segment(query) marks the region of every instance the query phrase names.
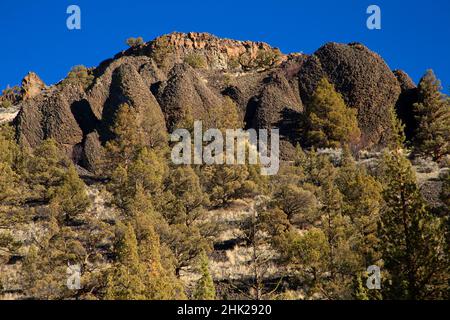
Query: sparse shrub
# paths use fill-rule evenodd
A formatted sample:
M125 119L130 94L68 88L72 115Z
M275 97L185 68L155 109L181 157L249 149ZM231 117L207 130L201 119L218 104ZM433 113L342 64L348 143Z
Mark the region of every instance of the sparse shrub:
M2 100L0 103L0 108L7 109L11 107L12 107L12 103L8 100Z
M66 78L62 81L63 86L70 84L73 84L80 85L85 89L87 89L92 83L94 79L94 77L92 73L89 69L82 65L77 65L79 66L74 66L68 74Z
M136 37L138 38L131 37L126 40L127 45L128 45L133 48L136 47L140 46L144 44L144 41L142 37Z
M168 68L168 56L173 53L174 49L172 45L170 44L169 39L166 35L157 39L152 42L152 52L151 56L154 60L158 66L164 69Z
M185 57L184 62L188 64L192 67L196 69L201 69L206 68L207 64L203 56L193 53Z
M241 67L241 65L238 58L231 58L228 62L228 67L233 70L235 70Z
M17 86L11 87L8 86L5 90L2 91L2 95L0 97L0 108L2 108L6 109L11 107L18 102L19 102L21 89Z
M261 49L260 49L257 54L255 61L255 63L256 67L261 68L266 68L271 66L274 64L281 54L281 53L278 49L274 49L269 51Z

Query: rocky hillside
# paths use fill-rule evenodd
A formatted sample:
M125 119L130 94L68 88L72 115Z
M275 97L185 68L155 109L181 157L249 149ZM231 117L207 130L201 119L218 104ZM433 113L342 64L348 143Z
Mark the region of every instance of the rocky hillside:
M170 131L184 122L186 116L207 121L209 111L218 105L226 105L225 98L229 97L239 108L240 116L247 128L264 128L279 127L282 135L282 155L288 159L294 146L301 140L299 134L302 129L302 114L320 79L326 77L342 95L348 106L358 110L358 119L362 134L360 148L365 149L383 147L391 131L388 108L396 105L401 117L406 119L407 125L412 125L407 112L414 101L414 91L416 87L403 71L392 72L382 58L361 44L348 44L328 43L311 55L295 53L286 55L265 43L222 39L206 33L172 33L141 45L137 45L103 62L97 68L73 70L66 79L55 85L47 87L34 72L26 76L22 84L21 95L16 107L21 110L15 121L18 136L22 144L33 148L46 138L54 138L64 151L77 164L91 171L95 170L95 161L101 154L101 148L111 137L110 129L114 123L114 114L120 104L128 103L138 110L142 122L157 128L160 132ZM11 116L0 116L7 120L11 120Z
M403 70L391 71L381 57L361 44L327 43L311 55L297 53L285 54L265 43L223 39L204 33L173 33L145 43L139 39L129 39L130 48L92 68L74 66L65 79L54 85L46 85L35 72L26 75L20 86L5 89L0 97L0 125L0 137L0 299L99 299L103 300L238 299L308 299L415 300L448 299L450 166L450 98L440 92L439 82L429 70L417 86ZM176 128L192 129L194 120L204 120L203 128L280 128L282 160L277 174L269 177L260 174L258 165L173 165L167 137ZM366 290L367 266L382 267L382 291Z

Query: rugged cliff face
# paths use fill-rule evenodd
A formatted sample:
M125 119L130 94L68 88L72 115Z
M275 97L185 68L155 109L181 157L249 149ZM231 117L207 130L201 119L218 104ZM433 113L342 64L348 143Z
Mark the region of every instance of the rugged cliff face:
M404 72L392 72L381 57L360 44L346 44L328 43L312 55L296 54L286 55L264 43L221 39L206 33L173 33L136 47L131 48L100 64L97 68L86 70L91 78L88 83L74 79L48 87L34 74L28 75L23 82L23 96L19 104L20 112L15 122L20 143L33 148L46 138L54 138L66 153L78 164L90 170L95 170L94 159L100 154L101 148L112 136L110 129L115 120L115 112L120 104L127 103L137 109L144 131L155 130L163 135L177 127L188 114L195 119L208 120L209 113L216 105L223 105L225 97L231 98L238 107L240 115L247 128L280 128L282 136L282 154L288 159L290 152L299 139L298 133L301 128L300 118L320 79L326 77L332 82L350 107L358 109L359 125L363 133L361 148L375 148L383 145L391 130L390 126L388 108L396 105L401 116L405 114L414 101L414 84Z

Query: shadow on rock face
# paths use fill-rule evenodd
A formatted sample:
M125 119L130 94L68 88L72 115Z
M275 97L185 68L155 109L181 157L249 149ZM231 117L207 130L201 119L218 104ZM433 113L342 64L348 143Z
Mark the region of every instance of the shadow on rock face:
M258 100L255 96L249 100L249 101L246 108L245 117L244 115L245 130L252 129L256 129L256 122L255 124L256 113L259 105Z
M95 116L88 101L86 99L82 99L82 100L74 102L71 106L71 110L74 117L77 122L83 133L83 136L87 136L87 135L95 130L97 130L100 122Z
M299 112L290 108L284 108L280 113L280 120L276 125L280 130L280 135L290 142L295 146L299 141L299 132L298 128L300 123L301 123L301 119L302 113Z

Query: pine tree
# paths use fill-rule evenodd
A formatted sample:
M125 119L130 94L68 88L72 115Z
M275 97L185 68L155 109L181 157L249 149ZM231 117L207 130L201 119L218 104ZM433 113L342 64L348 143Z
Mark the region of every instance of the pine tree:
M137 185L134 197L123 211L127 227L119 226L118 240L115 250L117 258L116 263L110 273L106 293L106 299L124 299L123 295L130 297L125 299L166 300L171 299L184 299L184 289L181 282L176 277L172 254L167 255L161 244L159 233L167 235L169 227L159 213L155 211L150 197L142 185ZM128 287L127 291L121 292L124 286Z
M329 246L327 261L328 271L330 275L329 279L321 284L322 292L326 297L334 299L338 298L342 299L349 298L353 276L360 266L359 256L353 249L355 241L355 230L350 218L343 213L344 203L343 196L335 184L335 177L336 171L332 170L322 182L319 195L319 200L321 204L321 229L325 235Z
M308 125L307 140L308 144L318 147L330 147L334 148L338 147L343 143L355 144L360 140L361 133L358 127L357 114L357 110L349 108L345 105L342 95L336 92L332 84L324 77L319 83L317 88L312 97L310 102L307 107L307 119Z
M350 218L355 228L357 238L355 243L356 249L364 261L361 267L363 270L368 266L376 264L379 259L379 255L376 251L378 241L377 234L377 227L379 219L379 215L382 204L382 186L376 179L368 175L364 167L357 165L347 147L344 150L342 164L338 171L336 179L336 183L343 197L343 214Z
M390 299L409 299L414 300L442 298L443 292L448 284L448 271L444 252L445 248L445 237L442 223L440 219L434 216L429 212L417 186L415 175L409 162L400 152L386 153L382 165L384 174L383 179L385 183L383 194L385 204L381 212L381 221L379 230L380 244L385 269L389 275L389 281L384 281L384 297Z
M389 136L387 143L388 148L392 150L396 150L404 148L405 140L406 142L405 126L397 115L394 107L390 107L388 110L391 124L391 129L392 131Z
M429 70L419 83L419 102L414 105L414 111L418 126L413 141L414 153L423 156L431 156L435 161L450 153L450 105L448 97L441 93L442 88L439 80L437 80L432 70Z
M215 300L216 296L216 292L213 280L209 270L209 263L207 255L203 252L200 257L200 267L201 277L198 281L196 287L194 291L194 296L193 296L195 300Z
M108 276L105 299L110 300L141 300L145 299L146 293L146 289L143 277L145 272L139 259L137 239L136 238L134 230L130 223L126 226L122 226L123 235L120 236L115 248L115 253L117 256L117 262Z

